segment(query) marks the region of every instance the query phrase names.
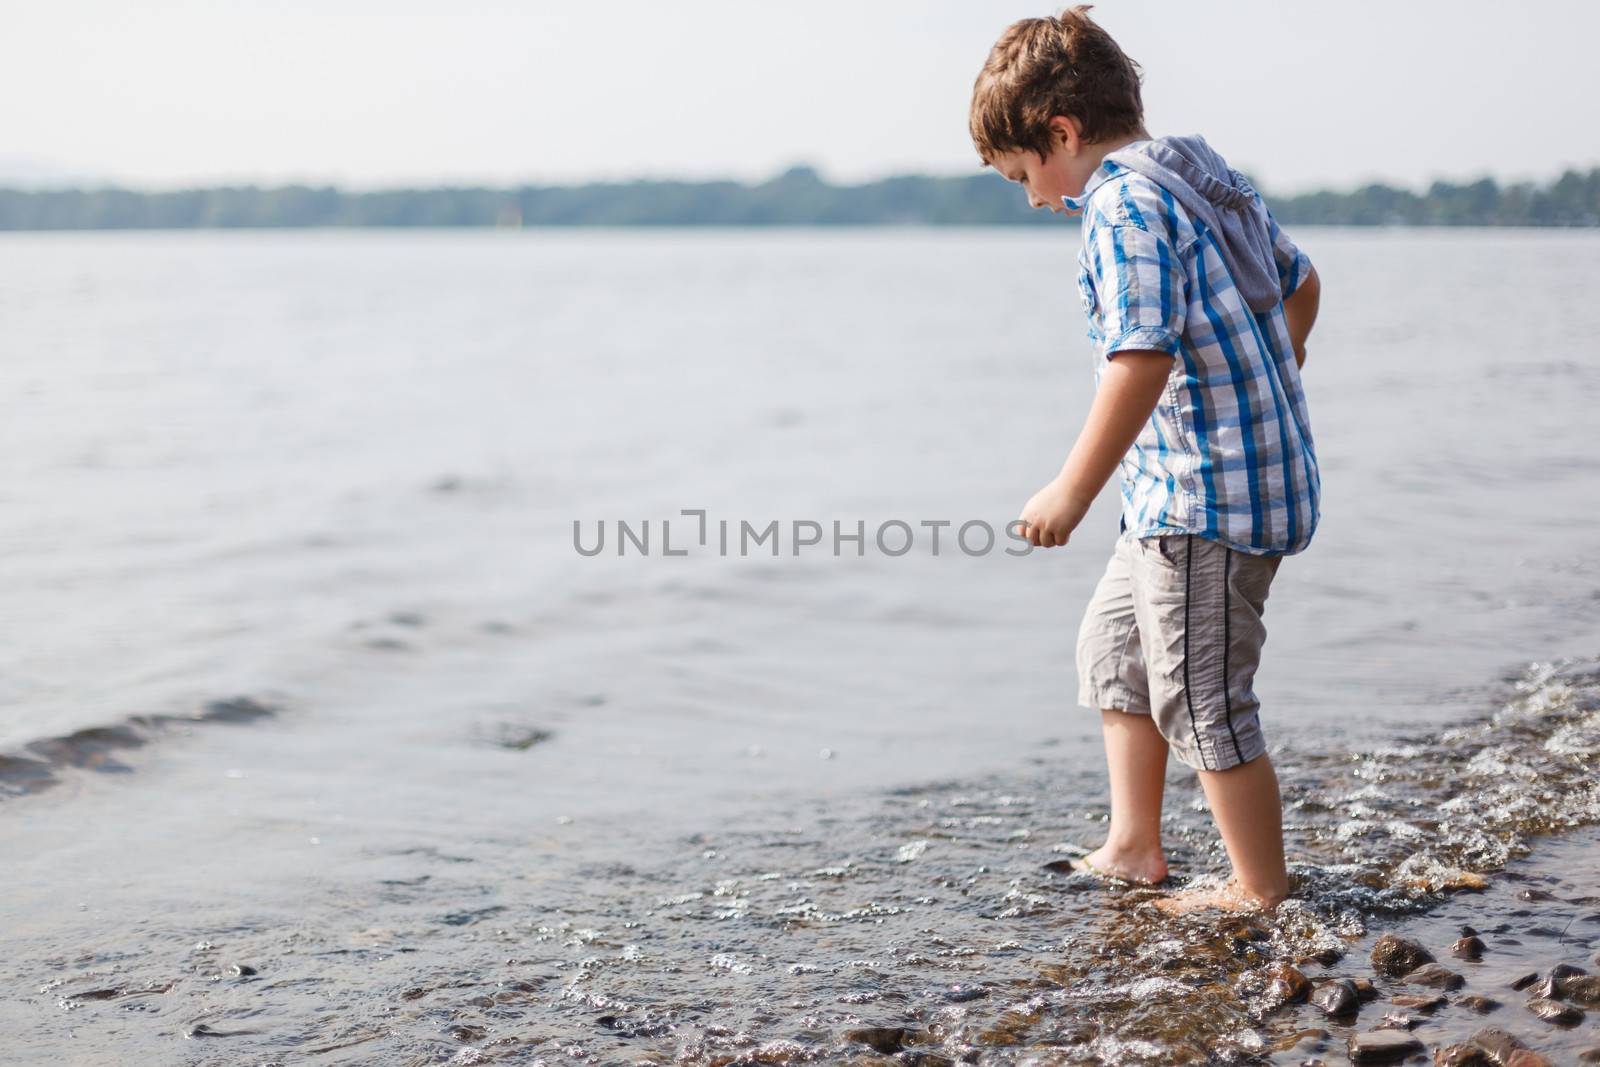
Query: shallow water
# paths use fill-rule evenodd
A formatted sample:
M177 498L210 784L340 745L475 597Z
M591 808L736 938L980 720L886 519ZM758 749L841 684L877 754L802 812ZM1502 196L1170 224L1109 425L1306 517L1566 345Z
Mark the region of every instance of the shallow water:
M1067 550L994 556L579 557L571 522L673 517L686 507L737 520L1007 519L1065 455L1092 385L1068 231L1056 234L937 233L100 235L3 238L0 303L9 330L0 450L0 619L0 847L7 874L4 1026L19 1059L362 1062L846 1058L897 1042L924 1056L1129 1063L1268 1054L1293 1015L1261 1016L1249 984L1266 959L1328 949L1423 907L1431 862L1494 871L1535 839L1593 818L1591 690L1522 669L1600 650L1600 600L1587 453L1600 312L1574 285L1600 268L1600 241L1589 234L1305 231L1328 290L1306 375L1327 497L1312 550L1284 563L1269 603L1267 661L1257 681L1307 900L1263 941L1159 924L1139 893L1109 894L1044 868L1058 846L1093 845L1105 811L1097 719L1073 705L1072 634L1117 526L1110 489ZM1214 871L1221 858L1190 776L1174 766L1168 810L1175 870ZM1534 702L1485 728L1483 718L1514 699Z
M935 783L796 811L780 824L751 819L591 862L597 842L538 856L520 842L463 840L450 847L374 845L298 869L236 868L204 898L176 903L161 885L75 885L78 911L39 904L9 932L4 985L25 992L0 1004L0 1020L19 1051L146 1049L200 1063L213 1054L182 1042L223 1043L229 1062L428 1063L442 1062L733 1063L832 1061L891 1051L903 1062L1178 1063L1267 1061L1313 1023L1306 1008L1275 1013L1262 1000L1262 969L1273 960L1299 961L1310 973L1365 974L1360 939L1398 918L1436 908L1432 928L1492 913L1483 903L1435 904L1463 872L1497 872L1549 835L1600 822L1600 662L1530 668L1492 717L1350 756L1280 752L1296 896L1271 919L1161 917L1148 890L1118 890L1050 866L1094 842L1104 818L1099 781L1069 777L1059 754L1004 778ZM1517 930L1514 910L1492 935L1484 989L1497 989L1506 970L1589 957L1600 944L1600 896L1594 896L1595 837L1548 878L1576 909L1554 952L1495 940ZM1191 880L1214 876L1224 863L1190 776L1173 775L1165 824L1174 868ZM1589 1022L1571 1031L1521 1025L1549 1053L1600 1044L1600 1028ZM1452 1032L1442 1021L1418 1034L1442 1043ZM220 875L216 857L200 854L196 867Z

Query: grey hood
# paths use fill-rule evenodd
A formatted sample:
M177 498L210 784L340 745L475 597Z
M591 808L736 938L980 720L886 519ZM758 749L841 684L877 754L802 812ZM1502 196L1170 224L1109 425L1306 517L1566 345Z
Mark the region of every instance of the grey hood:
M1136 142L1107 154L1105 158L1140 174L1168 190L1193 218L1201 219L1217 237L1225 263L1248 306L1255 312L1270 311L1283 299L1265 209L1248 180L1234 169L1199 135L1173 136Z

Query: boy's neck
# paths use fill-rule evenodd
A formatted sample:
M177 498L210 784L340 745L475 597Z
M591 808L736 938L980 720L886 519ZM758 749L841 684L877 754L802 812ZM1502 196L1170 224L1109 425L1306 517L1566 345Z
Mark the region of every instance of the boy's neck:
M1106 155L1129 144L1152 139L1142 126L1138 131L1102 142L1085 144L1085 149L1088 153L1088 160L1092 161L1091 171L1099 167Z

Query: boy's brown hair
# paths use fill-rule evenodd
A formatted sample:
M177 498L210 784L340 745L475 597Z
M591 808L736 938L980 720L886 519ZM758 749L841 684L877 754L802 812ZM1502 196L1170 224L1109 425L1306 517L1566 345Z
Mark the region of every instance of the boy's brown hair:
M969 119L972 140L986 166L997 153L1030 149L1044 159L1050 151L1049 119L1056 114L1077 118L1085 141L1093 143L1142 130L1141 69L1087 13L1093 5L1081 4L1065 9L1056 17L1022 19L1006 29L992 48L975 83Z

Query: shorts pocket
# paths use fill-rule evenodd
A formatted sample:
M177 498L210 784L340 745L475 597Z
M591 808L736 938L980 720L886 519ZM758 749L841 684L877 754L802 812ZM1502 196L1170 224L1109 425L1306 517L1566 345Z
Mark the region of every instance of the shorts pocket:
M1173 568L1179 567L1183 562L1178 542L1182 541L1184 537L1168 535L1152 537L1144 539L1149 545L1151 553L1157 560Z

